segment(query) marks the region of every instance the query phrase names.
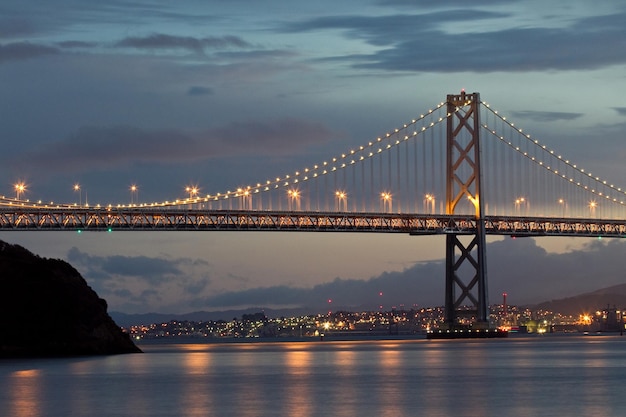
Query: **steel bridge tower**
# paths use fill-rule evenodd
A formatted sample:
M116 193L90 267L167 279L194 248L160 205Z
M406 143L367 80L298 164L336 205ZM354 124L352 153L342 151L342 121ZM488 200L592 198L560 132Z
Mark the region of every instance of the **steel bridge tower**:
M474 234L466 235L457 234L453 231L446 235L446 261L445 318L447 329L452 329L471 320L476 328L489 328L489 310L487 286L485 225L482 201L481 155L479 132L480 128L480 100L479 93L466 94L463 90L459 95L447 95L447 115L446 174L446 215L456 214L460 203L467 201L474 210L476 219L476 230Z

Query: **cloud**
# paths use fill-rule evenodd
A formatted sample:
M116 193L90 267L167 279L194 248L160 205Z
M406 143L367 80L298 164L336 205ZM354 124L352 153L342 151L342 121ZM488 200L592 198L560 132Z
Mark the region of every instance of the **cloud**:
M201 54L207 49L249 48L253 46L237 36L209 37L203 38L198 38L186 36L178 36L163 34L154 34L144 37L127 37L116 43L115 46L122 47L129 47L142 50L174 50L179 49Z
M458 6L467 7L468 3L464 0L447 0L444 4L433 2L420 2L419 6L425 8L437 8L442 6L449 7ZM415 8L416 4L415 0L378 0L377 3L382 6L407 6L411 8ZM471 3L473 7L498 5L502 4L501 0L476 0ZM511 0L509 3L519 2L524 0Z
M157 287L173 277L180 277L184 275L189 267L201 267L205 268L209 265L204 261L200 260L193 260L186 258L175 258L175 259L156 257L138 256L127 256L117 255L108 257L87 254L74 247L68 253L68 261L86 268L86 275L107 278L117 276L131 278L138 278ZM206 286L207 281L205 278L201 286Z
M548 70L588 70L626 63L626 56L621 52L625 49L626 27L621 23L626 17L626 13L620 12L609 15L582 18L565 27L540 27L540 21L533 27L523 26L498 29L504 25L495 25L496 29L487 30L491 23L506 19L513 15L479 10L454 9L429 13L380 16L358 16L354 15L323 17L285 24L281 29L286 33L296 33L326 30L342 30L347 38L364 40L368 44L377 48L375 52L355 54L329 58L331 60L346 61L356 68L416 72L522 72ZM446 30L450 23L465 24L462 30L452 31ZM471 26L472 21L481 23Z
M27 19L23 18L10 18L6 19L0 18L0 38L8 38L19 37L33 34L34 30L33 26Z
M574 120L583 116L583 113L560 112L546 111L530 111L515 111L511 113L515 116L513 117L518 117L538 122L554 122L558 120Z
M28 42L14 42L16 43L3 44L5 45L0 44L0 64L5 62L30 59L39 57L41 56L57 54L60 52L57 48L45 45L35 44Z
M190 96L198 96L213 95L214 93L213 89L212 89L208 87L197 86L193 86L188 89L187 94Z
M560 254L549 253L532 238L507 239L488 243L487 253L490 296L491 303L498 303L503 292L508 292L510 302L522 305L534 304L547 300L566 297L626 282L626 261L622 255L626 244L618 239L607 241L592 240L582 249ZM382 305L384 309L418 306L435 306L444 304L445 265L442 260L417 264L400 272L387 272L367 280L337 278L331 282L308 288L303 288L283 285L234 291L193 299L190 303L194 308L212 310L251 307L270 308L307 307L314 311L345 309L378 309Z
M234 122L228 125L192 134L173 129L142 129L130 126L100 127L83 127L65 139L47 144L26 152L19 157L11 156L11 162L16 168L35 167L53 172L74 172L113 169L117 167L127 167L135 163L147 163L170 164L203 160L211 158L238 155L287 155L299 152L312 145L327 141L336 134L321 124L295 119L282 119L282 120L258 122ZM297 141L293 138L297 132Z
M626 116L626 107L613 107L613 108L618 114L622 116Z
M59 42L57 45L63 48L71 49L76 48L90 48L96 46L97 44L93 42L75 41L62 41L64 42Z

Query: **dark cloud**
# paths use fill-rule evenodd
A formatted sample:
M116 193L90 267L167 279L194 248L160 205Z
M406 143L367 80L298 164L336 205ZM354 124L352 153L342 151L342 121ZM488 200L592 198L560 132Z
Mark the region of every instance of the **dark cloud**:
M145 37L128 37L116 43L117 47L129 47L137 49L152 50L162 50L181 49L201 54L207 49L249 48L253 45L236 36L213 37L199 38L184 36L176 36L164 34L153 34Z
M96 46L97 44L92 42L76 41L62 41L64 42L59 42L57 45L62 48L72 49L75 48L90 48Z
M296 33L326 30L343 30L348 38L362 39L373 45L380 46L396 45L408 39L423 38L430 38L435 35L443 37L439 40L443 43L447 42L444 34L437 29L442 24L454 22L466 22L504 18L509 14L461 9L446 11L440 11L420 14L401 14L381 16L364 16L356 15L334 16L326 16L303 21L297 21L286 23L277 30L287 33ZM413 55L423 56L442 44L435 44L425 48L414 50Z
M199 86L193 86L188 89L187 94L191 96L202 96L215 94L212 88Z
M563 28L515 27L500 30L486 31L489 22L509 16L500 13L458 9L430 13L374 17L354 16L324 17L286 24L282 29L287 33L293 33L326 30L342 30L350 38L361 39L372 45L384 48L370 54L355 54L331 59L350 62L356 68L427 72L485 72L502 71L513 72L551 70L595 69L626 62L626 55L622 53L626 46L626 26L620 24L626 17L624 12L599 17L583 18L571 25ZM446 23L475 22L485 21L480 30L457 32L449 32L444 29Z
M0 38L10 38L24 36L33 34L34 30L33 26L27 19L23 18L14 18L4 19L0 17Z
M16 43L3 44L5 45L0 44L0 64L10 61L23 60L34 58L47 55L57 54L61 51L55 47L45 45L35 44L28 42L14 42Z
M334 133L321 124L295 119L262 122L235 122L223 127L216 128L192 135L178 130L148 130L128 126L106 127L84 127L66 139L41 146L18 157L12 156L11 163L20 168L35 167L53 172L73 172L112 169L119 167L126 167L138 162L168 164L197 161L217 157L260 154L285 155L298 152L312 145L328 141ZM293 138L297 132L297 141Z
M626 116L626 107L614 107L613 109L620 115L622 116Z
M414 9L418 3L420 8L429 9L433 9L445 7L454 7L459 6L464 7L468 7L468 2L464 0L448 0L442 3L427 1L416 2L415 0L378 0L377 3L382 6L407 6ZM498 5L502 4L501 0L476 0L471 2L472 7L489 6ZM524 0L511 0L508 3L520 2Z
M114 276L118 276L130 278L138 278L153 285L158 286L175 277L180 280L184 279L186 267L207 267L206 261L193 260L185 258L179 258L173 259L142 256L125 256L117 255L108 257L87 254L74 247L68 252L68 261L81 266L87 276L109 279ZM203 288L209 281L205 277L201 282L194 284Z
M308 307L322 311L326 309L353 309L357 308L378 309L381 304L386 310L393 306L432 305L443 300L443 282L435 277L443 277L444 266L443 262L432 262L417 265L402 272L389 272L368 280L337 278L329 283L317 285L310 289L282 286L249 289L242 291L229 292L197 300L193 304L199 308L217 308L257 306L276 307Z
M620 240L601 241L592 240L583 249L561 254L550 253L538 246L535 240L530 238L507 239L488 244L487 252L490 295L491 303L500 302L502 292L508 292L511 303L522 304L533 304L547 300L566 297L626 282L626 259L622 256L626 244ZM444 299L445 267L443 261L419 263L401 272L388 272L368 280L338 278L331 282L310 288L282 286L249 289L242 291L234 291L196 299L192 303L195 308L215 309L249 307L308 307L314 310L354 308L378 309L381 304L386 309L393 307L430 306L443 305Z
M583 113L554 112L548 111L532 111L515 111L511 113L515 116L513 117L518 117L528 119L532 121L543 122L554 122L558 120L565 120L567 121L576 119L582 117Z

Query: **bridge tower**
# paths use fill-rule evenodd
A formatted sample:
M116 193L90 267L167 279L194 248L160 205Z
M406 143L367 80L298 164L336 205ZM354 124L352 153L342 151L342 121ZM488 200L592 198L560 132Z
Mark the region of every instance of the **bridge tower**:
M453 232L446 235L446 262L445 315L446 325L450 330L462 323L464 319L474 319L474 326L478 328L489 328L489 311L486 266L486 245L483 206L481 197L482 185L480 158L481 153L479 136L480 128L480 100L479 93L466 94L463 90L459 95L447 95L447 112L449 116L447 121L446 170L446 214L453 215L461 211L460 203L468 201L475 214L477 227L475 234L461 235Z

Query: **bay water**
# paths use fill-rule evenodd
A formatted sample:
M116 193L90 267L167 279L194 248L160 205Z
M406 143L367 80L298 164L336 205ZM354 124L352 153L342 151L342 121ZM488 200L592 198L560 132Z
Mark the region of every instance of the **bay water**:
M489 340L436 340L416 339L335 341L331 340L198 343L144 343L140 346L146 353L114 356L46 359L0 359L0 416L30 417L223 416L283 416L306 417L329 416L525 416L591 416L605 417L626 415L626 336L531 335Z

